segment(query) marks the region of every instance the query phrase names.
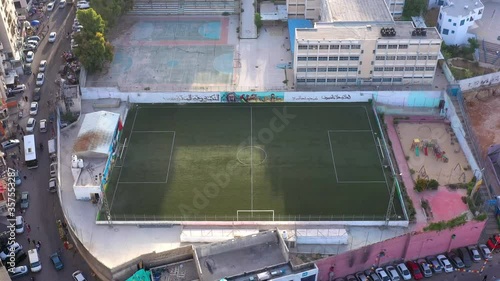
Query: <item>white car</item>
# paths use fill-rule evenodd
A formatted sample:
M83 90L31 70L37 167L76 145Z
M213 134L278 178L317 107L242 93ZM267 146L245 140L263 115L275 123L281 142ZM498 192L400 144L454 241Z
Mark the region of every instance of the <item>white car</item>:
M90 4L88 2L84 1L79 1L76 6L78 10L79 9L88 9L90 8Z
M73 273L72 272L72 277L73 277L75 281L86 281L86 280L83 275L81 271L79 270L78 270Z
M442 265L444 269L445 272L448 273L454 272L454 269L447 257L444 255L439 255L436 257Z
M10 252L14 252L16 253L23 249L23 247L18 243L16 242L11 245L12 246L7 247L4 251L0 252L0 256L1 260L6 260Z
M26 132L31 133L33 133L34 129L36 125L36 119L34 118L29 118L26 126Z
M39 66L39 72L45 72L47 64L47 61L45 60L41 60Z
M391 280L388 275L383 268L379 268L375 269L375 271L382 281L391 281Z
M38 73L36 80L36 86L42 86L44 83L44 73Z
M55 162L53 163L51 163L49 168L50 172L50 176L52 177L56 177L57 175L57 163Z
M47 11L52 11L54 9L55 3L53 2L51 2L47 4Z
M480 252L484 259L490 259L492 258L492 254L488 247L484 244L479 244L478 247Z
M47 120L45 119L43 119L39 121L40 127L39 129L41 133L46 133L47 131Z
M33 62L34 58L34 53L33 51L29 51L28 53L27 51L26 58L26 62L30 63Z
M401 279L399 275L394 267L395 266L387 266L385 270L390 277L392 281L401 281Z
M412 277L408 269L404 263L401 263L397 265L396 268L399 274L403 279L404 280L411 280L412 278Z
M38 112L38 102L32 102L30 108L30 115L32 116L36 116Z
M49 35L49 37L48 42L50 43L54 43L56 40L56 32L51 32Z
M481 257L478 250L475 246L469 246L468 249L469 250L473 261L475 262L479 262L481 261Z

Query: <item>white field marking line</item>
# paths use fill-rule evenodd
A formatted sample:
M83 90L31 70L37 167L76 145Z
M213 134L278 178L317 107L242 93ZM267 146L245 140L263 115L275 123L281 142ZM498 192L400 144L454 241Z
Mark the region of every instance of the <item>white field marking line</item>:
M367 183L365 184L372 183L386 183L386 181L340 181L337 183L358 183L363 184Z
M165 184L165 182L118 182L121 184Z
M176 134L174 130L173 135L171 147L171 151L170 153L168 166L167 170L167 174L165 182L166 183L168 182L170 166L171 166L171 162L173 153L174 146Z
M351 133L360 132L373 132L370 130L327 130L330 132L353 132Z
M251 210L253 210L253 107L250 107L250 123L251 135L250 146L251 152L250 167L250 171L251 195Z
M329 142L331 152L332 160L333 165L336 179L337 183L339 183L338 176L337 172L336 167L334 156L333 149L330 136L330 131L327 131L327 135Z
M133 131L133 133L175 133L175 131Z
M117 191L119 187L120 180L123 169L124 168L120 168L120 170L117 181L117 185L114 192L110 207L110 211L111 210L113 205L115 196ZM134 128L138 112L140 108L141 107L137 107L137 108L132 125L132 126L128 139L130 144L131 139L132 135L133 129ZM125 147L126 150L124 154L122 163L125 163L127 153L129 145Z

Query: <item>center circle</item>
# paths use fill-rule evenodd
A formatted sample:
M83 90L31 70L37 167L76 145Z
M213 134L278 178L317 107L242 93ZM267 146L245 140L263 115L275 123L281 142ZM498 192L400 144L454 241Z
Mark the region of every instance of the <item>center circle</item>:
M237 156L236 157L239 163L240 162L242 165L247 166L254 166L263 164L266 160L267 158L267 154L263 148L256 146L248 146L242 148L237 152Z

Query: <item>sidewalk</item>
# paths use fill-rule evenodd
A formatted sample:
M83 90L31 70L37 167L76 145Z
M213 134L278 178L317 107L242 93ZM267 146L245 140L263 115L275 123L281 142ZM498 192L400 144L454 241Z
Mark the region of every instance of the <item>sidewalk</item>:
M257 1L253 0L241 0L240 29L240 34L239 32L240 39L256 39L258 36L258 32L257 28L255 24L255 9L254 4L258 5Z

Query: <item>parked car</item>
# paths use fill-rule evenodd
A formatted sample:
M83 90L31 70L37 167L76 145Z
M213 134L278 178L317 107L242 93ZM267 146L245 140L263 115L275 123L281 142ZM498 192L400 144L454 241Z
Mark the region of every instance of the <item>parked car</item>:
M50 43L54 43L56 40L56 36L57 36L56 32L51 32L49 35L48 42Z
M76 6L78 10L79 9L88 9L90 8L90 4L86 1L79 1Z
M47 131L47 120L45 119L43 119L39 121L40 126L39 129L41 133L46 133Z
M353 275L348 275L345 277L346 281L358 281L356 277Z
M357 272L355 275L358 280L359 281L369 281L367 276L362 272Z
M491 259L492 257L491 251L489 249L485 244L480 244L479 243L478 248L481 254L484 259Z
M53 2L51 2L47 4L47 11L52 11L54 9L55 3Z
M440 273L444 270L443 269L441 264L436 257L432 256L428 256L425 258L428 263L431 267L434 273Z
M398 273L394 266L390 265L391 266L387 266L385 270L386 270L387 274L388 274L392 281L401 281L401 278Z
M42 88L38 87L34 89L32 99L34 101L38 101L36 102L40 101L41 95L41 89Z
M64 264L62 262L60 257L58 253L57 252L50 255L50 258L54 266L57 271L62 270L64 268Z
M15 232L16 234L20 234L24 233L24 226L25 222L23 217L21 216L16 216L15 221Z
M454 271L454 269L451 263L445 255L438 255L437 258L440 263L441 263L443 268L446 273L450 273Z
M35 126L36 128L36 119L31 117L30 119L29 117L26 127L26 132L31 133L35 132L34 131Z
M17 266L19 267L15 267L8 270L9 274L11 279L14 279L23 276L27 275L29 273L28 271L28 267L26 266Z
M424 277L421 271L420 272L420 268L416 262L412 261L408 261L407 260L406 265L414 279L417 280L423 279Z
M28 51L27 55L26 53L26 57L25 61L29 63L33 62L34 58L34 52L32 51Z
M50 176L52 177L56 177L57 173L57 163L55 162L53 163L51 163L50 166Z
M391 281L391 280L388 275L383 268L377 268L375 271L382 281Z
M27 254L22 250L20 250L20 251L16 253L15 260L16 264L19 264L27 258Z
M49 186L48 191L52 193L58 192L57 191L57 179L55 178L50 178L49 182Z
M411 280L412 277L411 276L410 272L407 267L404 263L399 263L396 267L397 270L399 274L403 279L404 280Z
M424 277L428 278L432 276L432 271L430 266L425 259L418 259L417 262L421 270Z
M42 86L44 84L44 80L45 76L44 73L38 73L37 75L36 82L36 86Z
M18 146L20 145L20 140L16 139L11 139L6 141L5 141L1 143L2 148L4 151Z
M462 260L455 252L452 251L447 254L448 258L455 268L461 269L465 267L465 265Z
M39 66L39 72L45 72L47 64L47 61L45 60L41 60Z
M37 45L29 44L25 44L23 48L23 51L29 53L30 51L32 52L36 51L37 47ZM30 60L28 59L25 61L29 63L33 61L34 60Z
M481 256L480 256L478 248L475 246L469 246L468 249L470 253L471 257L474 262L480 262L481 260Z
M27 41L32 40L39 42L41 41L41 37L34 35L32 36L30 36L26 38Z
M26 85L24 84L20 84L14 87L15 88L10 88L8 91L9 94L13 94L24 93L24 92L26 89Z
M32 116L36 116L38 112L38 102L32 102L30 106L30 115Z
M496 234L494 235L488 239L487 244L486 244L490 250L491 251L493 251L497 249L500 249L500 235L498 234Z
M13 252L17 253L16 254L24 248L18 243L16 242L14 243L8 247L7 247L2 251L0 253L0 258L3 262L4 261L8 258L10 253Z
M72 275L73 279L76 281L86 281L86 280L83 275L81 271L79 270L75 271Z
M29 208L29 192L26 191L21 193L21 198L20 205L21 209L25 209Z
M22 182L19 172L19 170L16 170L15 175L15 182L16 186L20 186Z
M464 247L457 249L458 256L461 258L465 266L466 267L468 268L472 266L473 262L468 249Z
M29 40L25 43L28 45L33 45L37 47L37 49L39 45L39 41L33 40Z
M382 281L378 275L376 274L378 273L372 272L371 271L370 277L372 281Z
M23 69L24 75L31 75L32 73L32 64L30 63L26 63L23 65Z

